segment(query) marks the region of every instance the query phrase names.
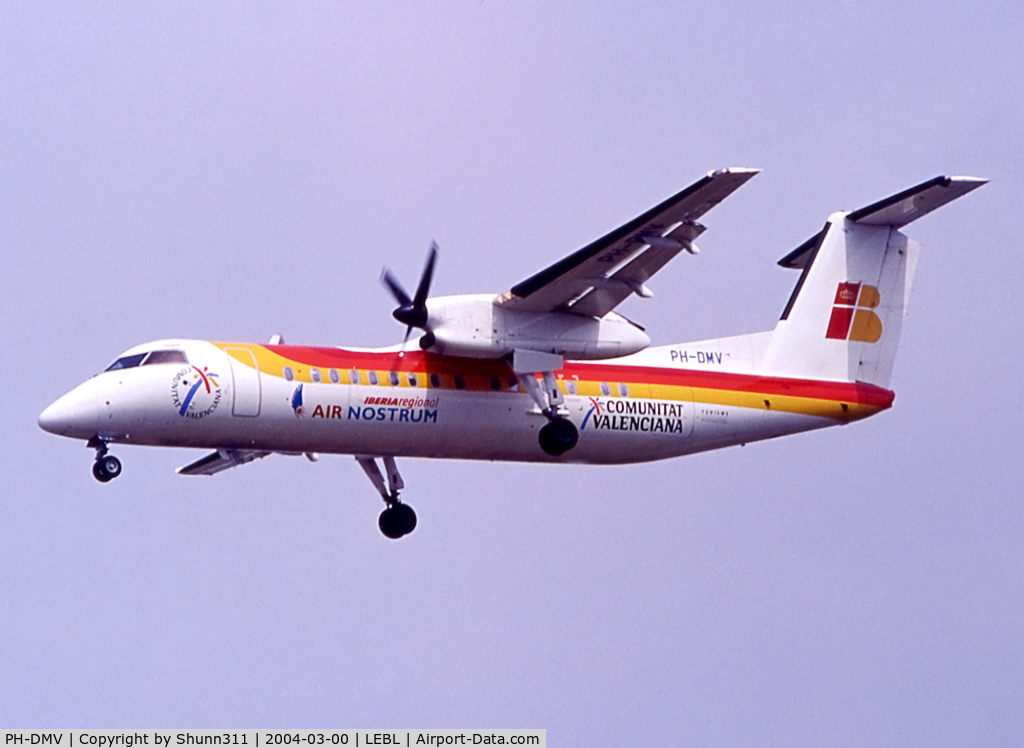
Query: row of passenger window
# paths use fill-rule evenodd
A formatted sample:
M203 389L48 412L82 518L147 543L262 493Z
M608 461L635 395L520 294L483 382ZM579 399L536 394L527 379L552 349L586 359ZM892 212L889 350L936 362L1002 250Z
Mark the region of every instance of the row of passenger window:
M437 389L443 387L439 374L430 373L426 381L429 388ZM402 380L398 372L387 372L387 383L394 387L401 386ZM498 376L491 376L489 381L492 391L502 391L506 385ZM507 391L517 392L521 389L518 380L515 376L507 378ZM349 383L358 385L363 382L359 371L353 369L348 372ZM381 385L381 379L376 371L367 371L367 383L371 385ZM419 387L419 375L411 372L405 374L407 386ZM321 383L323 379L321 370L317 368L310 368L310 379L315 383ZM465 378L457 373L453 378L455 389L464 390L466 386ZM578 393L576 380L565 380L567 394L574 395ZM339 371L331 368L328 372L329 381L334 384L339 384L341 380ZM629 397L629 385L619 382L617 386L618 396ZM611 397L611 386L606 382L599 382L601 394L607 397ZM283 370L284 379L291 382L295 379L294 369L286 366Z

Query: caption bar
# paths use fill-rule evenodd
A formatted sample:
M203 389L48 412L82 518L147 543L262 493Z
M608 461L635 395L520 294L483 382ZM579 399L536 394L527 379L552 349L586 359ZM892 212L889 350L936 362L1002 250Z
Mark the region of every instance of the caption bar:
M141 746L149 748L187 748L191 746L239 746L243 748L274 748L287 746L298 748L309 746L367 748L382 746L412 748L420 746L442 747L447 746L521 746L546 747L546 729L505 729L483 730L455 729L421 730L349 730L6 730L1 748L133 748Z

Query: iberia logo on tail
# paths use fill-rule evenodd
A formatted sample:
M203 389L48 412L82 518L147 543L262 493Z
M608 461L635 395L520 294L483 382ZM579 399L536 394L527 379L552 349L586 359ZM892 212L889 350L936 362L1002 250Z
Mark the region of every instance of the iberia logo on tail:
M882 332L882 322L876 313L872 310L880 304L880 295L877 287L842 281L838 286L833 308L825 338L873 343L880 339Z

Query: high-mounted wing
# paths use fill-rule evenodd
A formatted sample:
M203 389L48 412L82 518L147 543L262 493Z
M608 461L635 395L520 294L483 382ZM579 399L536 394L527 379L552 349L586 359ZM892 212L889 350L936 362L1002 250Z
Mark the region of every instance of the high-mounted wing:
M624 225L513 287L498 298L497 302L506 308L534 312L564 311L601 318L633 292L646 298L653 294L643 284L683 249L697 253L692 243L706 228L696 220L757 174L759 170L734 168L715 171Z
M188 475L212 475L227 469L262 458L271 453L266 451L219 449L190 464L177 469L177 474Z

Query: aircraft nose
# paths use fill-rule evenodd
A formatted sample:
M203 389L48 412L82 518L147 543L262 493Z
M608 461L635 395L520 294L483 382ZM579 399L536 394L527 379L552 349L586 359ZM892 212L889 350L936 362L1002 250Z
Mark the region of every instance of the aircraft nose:
M38 417L38 425L44 430L54 434L80 438L89 438L96 434L99 416L94 389L89 383L84 383L61 397L47 407Z
M38 417L38 425L45 431L59 435L63 434L67 427L68 421L66 410L61 398L48 406L44 410Z

